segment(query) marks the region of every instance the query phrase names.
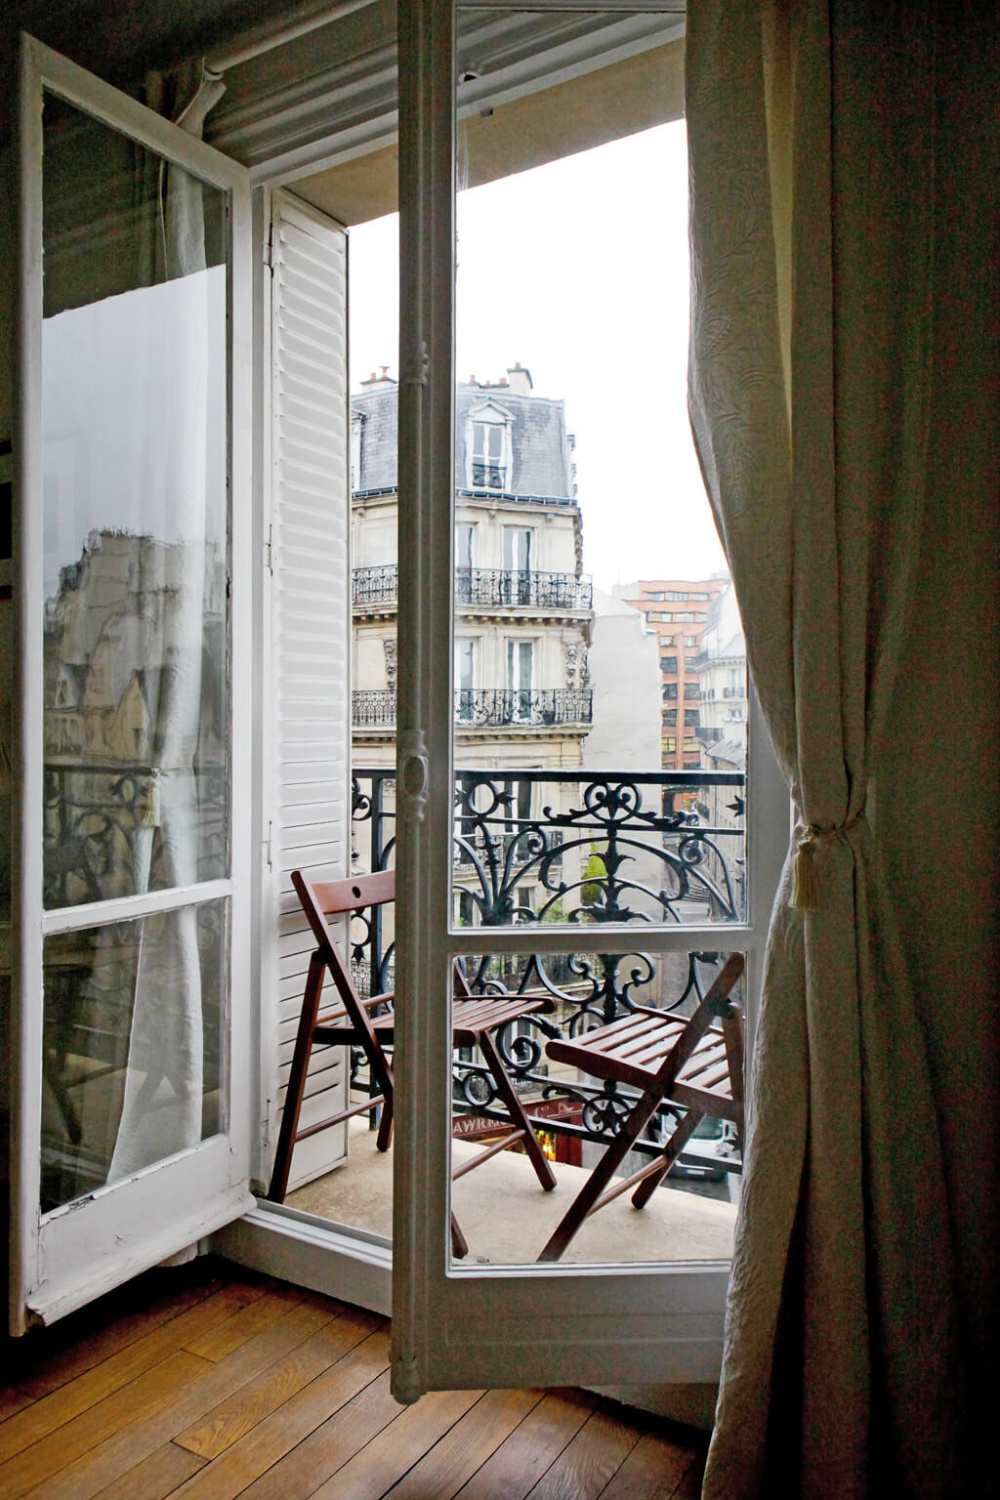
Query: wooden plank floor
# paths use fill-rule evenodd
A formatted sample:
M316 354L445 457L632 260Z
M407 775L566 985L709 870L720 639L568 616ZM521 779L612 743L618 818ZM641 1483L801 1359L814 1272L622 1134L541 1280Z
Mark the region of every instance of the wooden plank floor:
M699 1494L704 1445L698 1434L577 1390L506 1390L430 1393L412 1408L399 1407L390 1395L388 1322L378 1316L217 1261L202 1260L180 1270L153 1272L48 1330L6 1342L0 1405L0 1500L87 1500L98 1495L107 1500L228 1500L239 1495L258 1500L453 1500L692 1500Z

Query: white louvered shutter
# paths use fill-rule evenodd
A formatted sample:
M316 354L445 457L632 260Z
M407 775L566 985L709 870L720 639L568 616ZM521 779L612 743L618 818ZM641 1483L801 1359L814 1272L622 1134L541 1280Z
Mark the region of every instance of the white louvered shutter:
M342 878L350 872L350 515L346 304L347 236L341 227L287 193L275 193L272 217L271 367L272 371L270 691L265 696L265 742L270 745L271 819L269 921L265 919L264 985L271 985L272 1046L264 1065L272 1156L287 1081L309 959L314 943L291 887L290 871L299 868L320 879ZM325 1048L314 1052L299 1128L315 1124L346 1106L344 1048ZM289 1187L299 1186L343 1160L348 1146L343 1123L297 1145Z

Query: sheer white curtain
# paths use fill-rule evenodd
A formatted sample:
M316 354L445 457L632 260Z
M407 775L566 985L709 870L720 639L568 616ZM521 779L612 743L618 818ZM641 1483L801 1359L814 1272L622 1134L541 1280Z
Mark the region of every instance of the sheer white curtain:
M796 809L797 825L771 927L755 1058L751 1130L730 1295L721 1393L704 1490L707 1500L783 1494L847 1500L863 1496L962 1494L963 1396L952 1233L933 1079L882 870L879 777L883 735L909 626L926 484L932 317L941 289L935 281L935 7L920 0L906 7L867 0L692 0L688 7L687 108L690 147L692 262L691 419L707 485L738 591L755 682Z
M135 891L148 890L154 836L158 828L165 886L185 886L199 881L199 798L195 772L201 727L206 567L206 522L209 511L210 342L214 332L211 299L224 293L224 269L218 266L209 281L202 183L177 166L163 166L156 196L156 272L173 295L173 326L169 344L156 340L159 356L170 361L170 411L150 415L149 430L159 439L161 451L146 453L150 504L169 513L178 542L170 549L169 578L154 580L165 604L155 612L159 638L154 656L161 664L147 827L134 835ZM205 1035L197 907L188 907L145 922L138 960L123 1106L107 1181L114 1182L202 1139ZM179 122L200 137L206 112L221 91L221 84L196 92ZM170 1085L169 1103L159 1097L164 1079Z

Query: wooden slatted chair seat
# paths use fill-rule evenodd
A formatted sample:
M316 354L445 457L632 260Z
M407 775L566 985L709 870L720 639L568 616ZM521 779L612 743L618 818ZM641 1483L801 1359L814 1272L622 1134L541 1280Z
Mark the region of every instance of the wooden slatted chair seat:
M312 883L298 870L290 877L318 945L311 957L268 1195L270 1201L284 1202L295 1144L380 1104L382 1110L376 1144L380 1152L388 1149L391 1140L394 1099L392 1062L385 1049L393 1046L395 1022L392 992L361 998L326 920L331 915L350 915L394 900L396 875L390 871L334 882ZM554 1010L550 996L473 996L457 963L454 970L455 994L452 999L453 1045L479 1048L509 1117L509 1128L501 1138L453 1170L455 1180L503 1150L522 1143L542 1187L548 1192L557 1185L554 1173L541 1148L491 1035L500 1027L532 1013ZM363 1049L377 1093L301 1130L299 1121L313 1046L344 1045ZM453 1252L461 1259L469 1248L453 1214L451 1230ZM323 988L328 975L337 992L337 1003L322 1009Z
M646 1090L655 1079L664 1062L678 1042L687 1025L687 1020L643 1007L620 1020L568 1042L555 1038L546 1045L547 1057L567 1063L596 1077ZM673 1083L671 1097L676 1103L706 1106L713 1116L737 1121L741 1111L734 1101L725 1036L720 1026L713 1024L699 1039L690 1058L681 1066Z
M743 1129L743 1033L740 1007L729 997L744 968L743 955L732 955L690 1019L643 1007L614 1022L572 1039L551 1039L546 1046L546 1056L595 1077L640 1090L639 1099L542 1251L540 1261L557 1261L588 1216L634 1187L633 1206L642 1208L676 1160L701 1121L709 1115L735 1122L741 1141ZM636 1172L611 1184L615 1173L658 1108L664 1103L680 1105L686 1110L660 1154Z

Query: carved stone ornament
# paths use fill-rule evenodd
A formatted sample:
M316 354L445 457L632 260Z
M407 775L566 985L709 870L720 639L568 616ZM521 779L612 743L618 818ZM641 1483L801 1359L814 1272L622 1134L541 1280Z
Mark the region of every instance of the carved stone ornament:
M383 641L387 686L391 690L395 691L397 679L397 641L395 637L386 637Z
M576 677L580 647L578 642L564 642L566 681L568 687L573 689L576 685Z

